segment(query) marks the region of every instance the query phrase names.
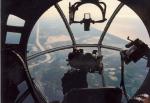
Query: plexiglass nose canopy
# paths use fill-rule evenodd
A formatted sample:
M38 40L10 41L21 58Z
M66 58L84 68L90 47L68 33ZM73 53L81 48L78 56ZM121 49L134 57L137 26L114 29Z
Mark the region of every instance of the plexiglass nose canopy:
M123 6L125 4L121 3L120 3L110 18L106 25L104 30L101 35L97 44L77 44L73 33L68 22L66 17L65 16L65 15L62 10L58 4L55 4L55 7L59 13L63 21L70 36L72 43L72 45L68 45L60 47L55 48L40 52L34 55L29 56L28 59L29 60L41 55L52 52L65 49L74 48L74 49L78 47L97 47L100 54L101 52L101 48L104 48L114 50L121 51L122 49L120 48L107 45L103 45L102 43L107 32L110 26L113 21L113 20ZM70 18L70 22L73 23L74 23L74 19ZM104 19L106 20L104 15L103 17L103 21ZM74 13L73 14L74 16Z
M71 48L76 49L79 47L97 47L98 49L98 55L102 57L101 48L104 48L117 51L121 52L123 50L120 48L116 47L107 45L103 45L103 41L109 28L115 17L123 6L125 4L121 3L120 3L109 19L101 35L97 44L77 44L77 43L74 36L72 31L70 27L71 24L74 23L82 23L80 24L84 23L84 29L85 31L89 31L90 25L90 23L100 23L105 21L106 20L105 16L106 10L106 4L102 2L101 2L104 6L104 8L95 3L99 3L98 1L92 2L94 1L81 1L76 3L71 6L71 3L69 6L69 22L68 22L66 17L65 16L65 15L59 5L57 4L54 5L57 10L59 13L64 23L69 34L72 41L72 45L68 45L55 48L40 52L35 54L28 57L28 60L30 60L44 54L53 52L57 51ZM75 21L74 18L76 10L78 10L78 7L82 5L83 4L85 3L93 3L100 7L101 12L102 10L102 20L95 21L90 18L90 14L88 14L89 16L87 19L86 17L87 14L85 12L84 17L82 21ZM124 77L121 77L122 80L121 80L123 88L123 90L127 99L128 101L128 99L125 88L124 83ZM105 84L102 78L103 84L104 87L105 85ZM122 64L122 68L124 68L124 64ZM122 72L123 74L123 71Z

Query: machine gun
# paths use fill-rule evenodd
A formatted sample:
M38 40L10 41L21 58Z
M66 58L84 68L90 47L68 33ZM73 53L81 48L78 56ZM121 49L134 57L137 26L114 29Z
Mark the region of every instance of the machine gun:
M130 48L129 49L122 51L123 57L124 60L126 64L129 64L131 61L136 62L142 58L144 56L146 56L148 59L148 65L150 61L150 55L149 57L150 52L150 49L147 44L146 44L142 41L138 39L134 40L134 41L129 38L129 37L127 38L130 42L124 46L126 46L126 48Z
M101 75L101 73L103 69L103 63L99 61L103 60L102 59L102 56L98 56L97 54L97 50L93 50L93 52L91 53L84 53L83 49L79 49L78 51L78 49L74 49L73 52L69 53L68 58L68 60L67 60L70 66L76 69L82 70L83 72L83 70L89 72L94 72L98 71Z

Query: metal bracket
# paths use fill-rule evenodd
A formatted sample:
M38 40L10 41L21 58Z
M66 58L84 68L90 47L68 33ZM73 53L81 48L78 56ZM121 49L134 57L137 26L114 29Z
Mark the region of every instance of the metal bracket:
M94 23L92 24L97 23L101 23L107 20L105 17L106 13L106 4L103 2L99 2L99 0L81 0L81 2L77 2L72 5L71 4L70 2L69 5L69 21L70 25L73 23L80 23L80 24L84 23L84 29L85 31L89 31L90 25L90 23ZM89 18L86 18L86 15L87 13L84 14L84 16L83 20L79 21L74 20L75 14L79 7L84 4L86 4L89 3L96 5L98 8L99 6L99 8L102 13L102 19L100 20L94 21L96 20L91 20L93 19L89 16ZM90 13L88 13L89 14L90 16Z

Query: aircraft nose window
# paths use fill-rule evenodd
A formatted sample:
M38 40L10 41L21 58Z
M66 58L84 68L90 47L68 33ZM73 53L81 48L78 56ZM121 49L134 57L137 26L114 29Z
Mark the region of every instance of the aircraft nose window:
M106 4L107 8L105 13L106 13L104 20L101 11L94 5L88 3L94 2L90 0L79 8L78 9L73 21L73 19L69 9L70 2L72 6L77 2L86 2L83 0L76 1L62 0L57 4L48 9L39 19L35 25L31 33L28 43L28 58L27 56L29 70L34 82L45 97L50 103L60 102L69 103L65 101L73 101L72 97L81 98L86 100L86 94L101 93L101 96L95 95L88 100L91 101L96 98L101 98L106 103L110 103L112 102L104 100L107 93L112 98L112 91L115 91L116 97L113 98L120 98L118 99L114 99L115 103L120 103L116 101L120 101L127 102L126 97L130 98L129 97L133 96L142 83L146 76L148 69L146 69L148 54L149 47L150 41L146 29L144 25L138 16L130 9L126 6L122 4L118 1L110 0L103 0ZM142 54L139 48L141 48L141 44L143 44L145 48ZM77 96L78 92L83 93L83 98L78 95ZM109 23L113 20L112 23L109 29ZM115 16L114 11L118 12ZM142 55L137 56L138 52ZM100 0L94 0L96 3ZM129 44L128 48L124 46ZM105 8L104 4L101 9ZM121 95L123 91L125 95ZM135 41L139 38L138 42ZM122 52L125 55L121 55ZM81 80L77 78L83 78ZM113 14L115 18L113 19Z

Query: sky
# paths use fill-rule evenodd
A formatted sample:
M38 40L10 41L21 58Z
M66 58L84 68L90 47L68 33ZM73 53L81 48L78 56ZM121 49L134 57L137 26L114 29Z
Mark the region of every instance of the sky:
M111 25L108 31L108 33L112 34L119 37L123 39L126 39L128 35L132 39L134 39L139 38L145 42L150 45L150 38L148 35L148 33L143 23L139 17L137 16L135 12L130 9L130 8L125 5L119 12L118 14ZM84 4L84 5L80 7L78 11L77 11L75 16L75 20L82 20L83 18L84 13L91 13L91 17L95 20L99 20L97 19L101 18L101 13L99 9L99 8L92 4ZM43 21L56 20L61 19L60 16L57 11L55 7L54 6L50 8L40 17L40 19L38 20ZM106 18L109 19L113 12L119 4L120 2L116 0L103 0L103 2L105 2L107 6L106 14ZM67 18L68 20L69 16L69 1L71 4L75 4L74 3L79 0L63 0L58 3L63 11ZM91 26L99 30L103 31L106 24L108 20L106 22L102 23L95 24L91 24ZM14 18L16 17L11 17L13 18L10 18L13 24L19 24L20 22L21 21ZM75 25L77 24L72 24Z
M125 5L124 5L122 9L121 9L111 25L108 31L108 32L121 38L126 39L129 35L131 39L136 39L137 37L144 41L145 42L149 44L150 44L150 39L148 35L148 33L141 19L137 16L135 12ZM97 19L101 18L101 14L99 8L92 4L86 4L79 8L80 9L76 12L75 19L76 20L82 20L83 18L84 13L91 13L91 18L92 16L94 20L99 20ZM119 4L120 2L116 0L103 0L103 2L105 2L107 6L106 14L106 18L109 19L113 12ZM44 20L51 19L49 18L56 20L56 19L60 19L59 15L55 8L56 7L51 7L53 8L48 9L41 18ZM69 16L68 12L70 11L68 10L69 4L69 0L62 0L64 1L60 1L59 4L67 18L67 20ZM108 20L104 23L100 24L92 24L92 28L93 27L102 31L103 31L104 28ZM73 4L78 0L70 0L71 4Z

